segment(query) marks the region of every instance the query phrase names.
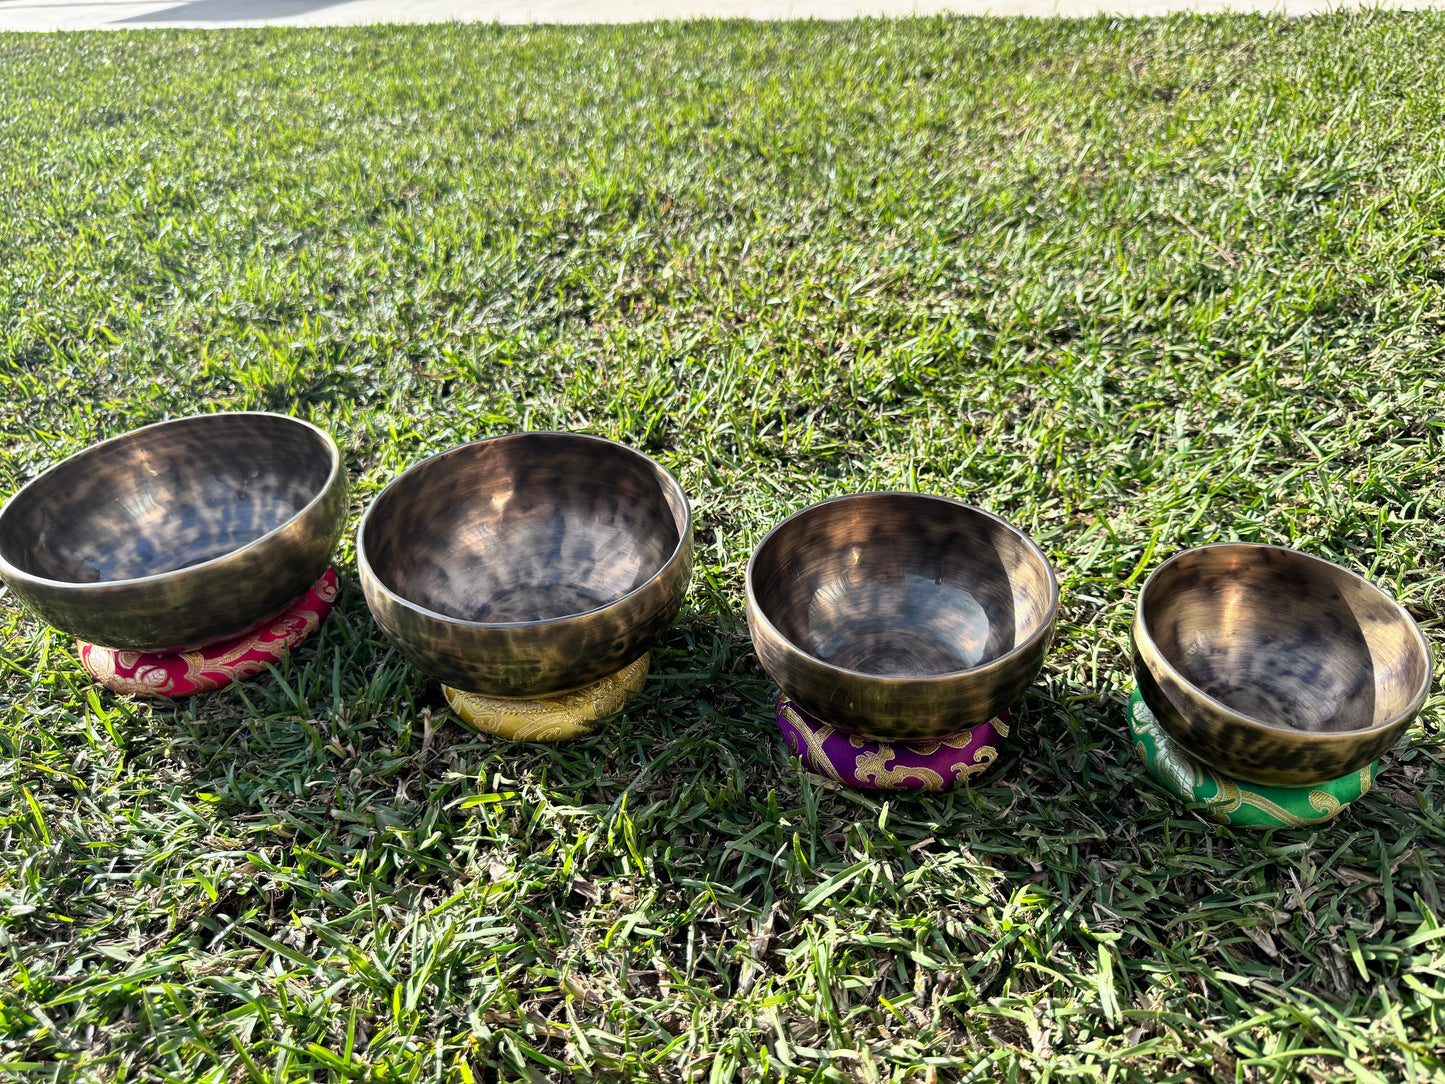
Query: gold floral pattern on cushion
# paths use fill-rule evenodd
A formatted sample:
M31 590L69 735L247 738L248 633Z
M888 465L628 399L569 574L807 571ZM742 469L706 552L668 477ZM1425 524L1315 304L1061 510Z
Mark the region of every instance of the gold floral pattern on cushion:
M1186 802L1196 803L1203 815L1217 822L1243 827L1272 828L1318 825L1328 821L1371 789L1378 770L1378 761L1341 778L1311 787L1280 787L1237 780L1224 776L1191 756L1183 746L1165 732L1137 690L1131 696L1128 708L1128 722L1135 750L1157 782Z
M285 657L318 628L332 609L340 587L335 569L328 569L312 587L277 617L253 632L196 650L167 655L106 647L77 641L81 664L102 686L121 695L178 698L214 691L236 681L247 680Z
M885 742L867 738L820 721L791 700L779 698L776 711L777 725L790 747L807 768L842 785L870 789L942 791L971 781L986 772L996 763L1009 728L1007 711L979 726L952 736L915 742Z
M595 730L599 721L620 712L643 687L649 670L650 658L645 654L616 673L574 692L539 699L511 699L466 692L443 685L443 691L448 703L464 724L479 732L517 741L552 742L586 736Z

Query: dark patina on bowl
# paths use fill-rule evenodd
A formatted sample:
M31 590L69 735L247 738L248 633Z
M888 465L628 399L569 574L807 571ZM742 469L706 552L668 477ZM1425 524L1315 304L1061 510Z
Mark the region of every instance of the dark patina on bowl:
M414 466L393 480L367 508L358 531L357 556L365 597L380 628L415 666L457 690L502 697L533 698L566 693L611 675L639 657L675 619L688 589L692 566L691 513L682 488L669 472L640 452L599 437L546 431L488 438L445 451Z
M1271 785L1306 786L1335 779L1365 767L1393 745L1423 705L1433 670L1428 644L1420 628L1396 601L1355 573L1299 551L1270 545L1222 543L1182 551L1159 566L1144 584L1133 624L1134 670L1144 700L1165 730L1198 759L1236 779Z
M884 492L834 498L801 510L775 527L756 548L746 573L748 627L761 664L786 695L820 720L873 739L920 740L955 734L986 722L1018 700L1040 671L1058 614L1059 592L1053 570L1042 551L1026 535L991 513L947 498L903 492Z
M112 648L157 652L186 650L245 633L267 621L304 593L327 568L347 515L347 477L336 442L311 423L282 415L243 412L199 415L154 424L102 442L60 462L19 489L0 513L0 575L12 593L44 621L82 640Z

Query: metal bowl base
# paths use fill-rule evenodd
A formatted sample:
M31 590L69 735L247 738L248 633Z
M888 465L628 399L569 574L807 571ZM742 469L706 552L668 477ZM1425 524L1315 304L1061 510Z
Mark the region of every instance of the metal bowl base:
M328 568L309 590L259 629L195 650L176 653L159 653L111 648L77 640L77 647L82 665L98 683L113 692L124 695L177 699L215 691L237 681L247 680L286 657L320 626L332 609L339 589L335 569Z
M443 684L443 691L448 704L463 724L480 733L515 741L548 743L587 736L596 730L601 721L622 711L643 688L650 665L650 656L646 653L617 672L575 691L543 698L505 698L463 691Z
M940 792L973 782L995 766L1009 732L1010 715L1006 710L987 722L953 735L917 742L886 742L868 738L824 722L781 694L776 705L777 724L787 745L808 769L841 785L859 789Z
M1205 765L1190 754L1185 746L1165 731L1136 688L1128 703L1128 723L1134 750L1159 785L1209 819L1232 826L1265 829L1315 826L1329 821L1370 790L1379 771L1379 760L1335 780L1306 786L1292 787L1254 783L1229 777Z

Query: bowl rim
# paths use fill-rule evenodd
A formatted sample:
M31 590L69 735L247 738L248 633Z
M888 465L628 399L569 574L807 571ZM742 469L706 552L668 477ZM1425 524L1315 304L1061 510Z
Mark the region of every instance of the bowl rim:
M622 604L647 591L674 567L689 550L693 526L693 516L691 504L680 482L667 468L645 453L624 443L592 434L558 430L525 430L481 438L450 447L428 456L405 468L369 500L358 524L355 543L357 564L365 586L369 581L390 600L419 616L467 629L494 630L537 628L592 615ZM559 437L611 446L638 458L659 475L659 481L672 488L681 502L684 520L675 548L648 578L628 592L592 608L554 617L523 621L494 622L472 621L439 612L412 601L391 588L376 571L366 553L365 535L373 513L387 495L410 475L431 462L481 445L537 437Z
M777 640L826 671L860 678L888 687L903 688L981 674L996 668L1002 668L1012 659L1028 652L1049 635L1059 611L1061 595L1055 570L1044 551L1028 534L996 514L980 507L947 496L903 490L873 490L859 493L839 495L810 504L790 514L770 529L756 545L746 567L745 576L746 602L749 610ZM842 667L819 658L797 644L771 621L756 596L754 576L755 563L772 538L793 521L823 506L866 498L905 498L936 502L991 520L1016 536L1043 566L1049 586L1048 615L1030 635L999 656L975 666L926 675L904 676L888 676Z
M1339 564L1295 548L1266 543L1222 541L1187 547L1172 555L1153 570L1140 588L1133 624L1133 634L1137 645L1142 640L1165 673L1233 722L1271 734L1288 734L1309 743L1326 743L1385 731L1418 713L1428 697L1433 680L1433 654L1428 640L1416 621L1394 597L1369 579ZM1187 555L1204 549L1267 550L1325 567L1356 581L1388 602L1414 633L1414 638L1424 655L1423 678L1407 706L1384 721L1365 727L1336 731L1311 731L1274 725L1242 713L1203 691L1168 659L1153 636L1144 615L1144 602L1151 584L1167 568Z
M283 522L248 542L201 562L140 577L84 582L57 580L27 572L10 562L0 549L0 577L49 589L73 590L120 589L156 583L166 579L209 570L265 543L294 524L324 500L345 468L339 446L330 434L310 421L290 415L266 411L210 411L164 419L120 433L96 442L56 462L16 490L0 509L0 525L14 505L23 495L72 463L94 453L107 446L135 439L140 435L154 429L219 417L263 418L280 420L298 425L318 436L331 457L331 465L326 477L312 498Z

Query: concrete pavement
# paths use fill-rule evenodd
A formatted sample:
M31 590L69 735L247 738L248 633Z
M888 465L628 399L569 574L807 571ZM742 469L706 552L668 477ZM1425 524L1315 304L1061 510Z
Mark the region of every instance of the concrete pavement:
M1372 0L1149 0L0 0L0 31L40 31L155 27L338 26L377 23L484 22L515 23L608 23L707 17L763 19L837 19L858 16L903 16L941 13L1048 16L1086 16L1094 14L1157 15L1180 10L1207 12L1255 10L1302 15L1376 2ZM1387 0L1386 7L1417 8L1445 6L1445 0Z

